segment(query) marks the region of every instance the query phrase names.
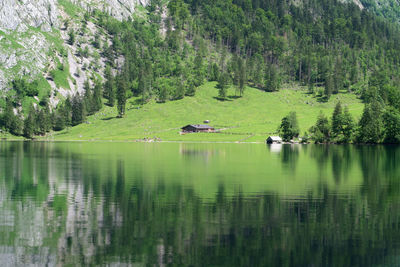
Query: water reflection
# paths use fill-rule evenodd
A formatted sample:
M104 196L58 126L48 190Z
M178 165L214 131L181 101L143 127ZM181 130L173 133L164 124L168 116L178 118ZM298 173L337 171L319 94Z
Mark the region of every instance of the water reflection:
M400 148L391 146L282 146L278 155L271 147L252 145L128 144L93 144L0 142L0 266L30 265L106 265L132 263L143 265L212 266L363 266L395 264L399 254L399 208L400 198L399 167L396 160L400 155Z

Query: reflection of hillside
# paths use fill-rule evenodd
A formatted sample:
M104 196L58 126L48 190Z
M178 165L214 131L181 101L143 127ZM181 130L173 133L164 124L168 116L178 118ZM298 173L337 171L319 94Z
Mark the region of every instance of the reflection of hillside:
M183 157L184 158L188 160L201 160L207 162L208 162L215 156L220 156L225 154L225 151L223 150L210 147L201 147L191 144L193 145L183 144L179 144L179 151L180 153Z
M108 263L141 263L145 265L173 264L179 266L208 265L242 266L303 265L365 266L382 263L382 259L390 258L398 252L400 214L396 211L400 202L399 167L392 159L400 156L400 150L394 147L310 146L297 150L283 148L279 156L269 158L267 148L241 147L203 148L198 154L193 147L174 146L166 158L157 147L145 147L146 162L135 153L119 154L115 152L98 156L88 150L86 146L37 143L2 143L0 147L0 265L104 265ZM231 178L233 173L262 174L257 179L266 180L263 171L273 165L279 171L286 167L288 172L276 172L281 175L277 186L310 182L302 173L312 173L319 182L300 194L285 194L262 183L258 190L246 191L247 182L254 183L255 177ZM188 164L186 157L208 159L209 169L219 176L224 171L229 178L214 177L190 184L185 181L198 170L191 170L197 161ZM173 170L174 177L169 176L170 164L190 169L182 173ZM200 188L215 185L205 199ZM272 161L271 165L260 167L253 172L246 171L261 163L267 164ZM232 163L232 171L214 164L223 165L226 161ZM349 183L351 179L363 183L354 187ZM149 168L139 168L143 166L152 166L158 171L153 173ZM236 153L253 158L237 157ZM184 175L180 181L175 175ZM338 190L342 186L347 186L345 190Z

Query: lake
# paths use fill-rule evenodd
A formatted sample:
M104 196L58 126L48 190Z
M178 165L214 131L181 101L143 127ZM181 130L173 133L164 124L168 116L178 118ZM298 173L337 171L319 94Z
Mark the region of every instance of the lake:
M82 265L133 266L391 266L400 264L400 146L281 145L242 144L128 143L94 142L88 143L0 142L0 266L55 265L77 266Z

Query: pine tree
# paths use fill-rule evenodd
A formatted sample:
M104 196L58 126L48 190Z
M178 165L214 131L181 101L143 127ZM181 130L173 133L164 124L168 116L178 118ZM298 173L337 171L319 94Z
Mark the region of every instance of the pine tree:
M338 102L335 107L334 111L332 115L332 137L334 138L338 136L343 133L343 114L342 107L340 102Z
M126 82L124 78L122 77L118 77L117 82L117 103L118 117L122 118L125 114L126 102L126 91L127 91L126 87Z
M54 118L54 123L53 130L56 131L60 131L64 129L65 129L66 125L65 116L65 111L64 107L60 107L56 112Z
M71 122L72 126L75 126L80 124L83 123L86 117L85 103L79 95L80 94L77 94L73 97L72 102L72 111Z
M93 101L92 91L89 80L85 80L84 85L84 99L85 109L88 115L89 115L93 114L94 110L94 106Z
M349 111L347 105L344 110L343 117L343 130L342 128L344 138L343 142L347 142L351 141L354 130L354 121L352 116Z
M93 109L95 112L99 111L102 107L101 90L102 88L101 83L99 79L96 79L95 82L93 97L92 101L93 105Z
M331 97L333 89L333 80L332 75L329 71L326 73L325 80L325 88L324 93L326 100L329 100L330 96Z
M186 83L186 91L185 95L190 96L194 96L196 92L195 81L194 83L193 79L189 79Z
M240 94L240 96L243 96L245 87L247 82L247 75L246 64L244 60L243 59L239 59L238 63L238 67L239 77L238 86Z
M290 112L289 114L282 119L281 124L279 128L279 131L284 141L289 141L295 137L299 137L299 129L296 112Z
M6 106L5 111L3 117L4 126L7 131L14 135L21 135L21 133L22 127L20 118L16 115L14 113L14 109L12 101L8 98L6 100Z
M321 143L328 142L330 139L330 127L328 118L321 111L317 119L316 124L309 129L310 134L311 132L311 137L315 142L316 143Z
M197 87L201 86L204 82L205 75L203 63L203 59L200 53L197 53L197 54L194 60L194 76L193 83L194 81L194 86Z
M210 74L210 81L218 81L219 79L220 74L219 71L218 65L215 63L213 63L211 67Z
M288 116L286 116L282 119L280 127L280 131L283 141L290 141L292 138L292 133L290 123Z
M227 73L223 73L219 75L218 82L217 86L219 94L219 97L221 100L225 100L226 98L228 83L228 75Z
M64 118L65 126L67 127L72 126L72 103L70 97L68 96L64 103L62 107L62 114Z
M6 100L6 106L3 117L4 125L5 129L10 132L12 132L13 122L15 119L14 109L12 101L8 98Z
M363 113L359 122L359 130L357 138L357 141L363 143L378 143L382 140L382 136L383 128L382 122L381 105L376 101L374 101L370 104L366 104Z
M105 77L106 81L104 85L104 95L108 100L108 105L112 107L115 105L115 91L116 93L115 84L115 80L112 74L111 69L109 65L108 64L105 70Z
M25 118L24 123L23 135L25 138L32 139L34 135L35 131L35 110L33 106L31 106L29 112L28 116Z
M343 89L344 79L345 79L342 66L342 59L339 57L336 62L334 70L334 76L333 74L334 80L332 91L333 94L337 94L339 91L339 90Z
M396 109L392 107L388 107L385 111L383 116L384 128L384 141L385 143L396 144L400 143L400 112Z
M39 126L43 135L44 134L49 133L52 128L51 114L50 109L48 103L46 103L46 105L42 108L40 113L43 113L43 123L40 125Z
M272 65L270 65L270 66L266 68L265 79L265 87L264 85L265 91L266 91L270 92L279 91L280 87L280 81L278 71L276 66Z

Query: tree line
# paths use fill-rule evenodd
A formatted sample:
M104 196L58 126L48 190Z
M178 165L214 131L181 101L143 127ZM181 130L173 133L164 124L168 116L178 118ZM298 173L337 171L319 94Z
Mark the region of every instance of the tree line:
M291 112L282 119L278 131L284 141L288 142L299 137L300 142L307 143L310 141L317 143L364 143L375 144L379 143L390 144L400 144L400 111L391 106L384 106L377 102L366 104L360 120L356 122L350 113L347 106L343 107L339 101L335 107L330 119L321 111L317 118L316 123L300 137L300 131L297 119L296 112Z
M11 123L9 119L13 116L20 121L29 117L29 113L49 109L45 113L62 120L56 127L44 127L44 129L61 129L84 122L85 116L93 114L101 109L103 97L106 105L116 106L120 118L124 116L127 99L135 95L143 105L153 98L162 103L196 95L196 89L206 81L216 81L219 99L225 100L228 86L233 83L239 96L243 96L247 85L267 91L278 91L283 83L295 82L308 87L309 93L327 101L332 94L348 92L357 94L366 104L371 116L383 122L387 119L395 120L393 116L384 116L386 110L400 110L399 66L400 60L400 31L398 27L351 3L344 3L333 0L303 0L301 5L288 1L269 0L265 1L253 0L170 0L166 8L162 0L152 0L147 7L147 17L131 19L121 22L98 10L85 14L84 20L92 19L112 40L111 45L106 42L100 46L107 65L104 74L104 81L93 80L94 87L89 90L86 83L84 93L64 100L55 108L46 108L45 104L20 110L22 98L38 96L37 84L16 80L12 85L17 95L11 96L3 106L2 128L15 134L23 133L23 123ZM68 110L73 104L78 112L74 115ZM30 125L34 122L33 115L26 123ZM75 37L71 34L69 42L73 42ZM165 11L169 16L164 18Z

